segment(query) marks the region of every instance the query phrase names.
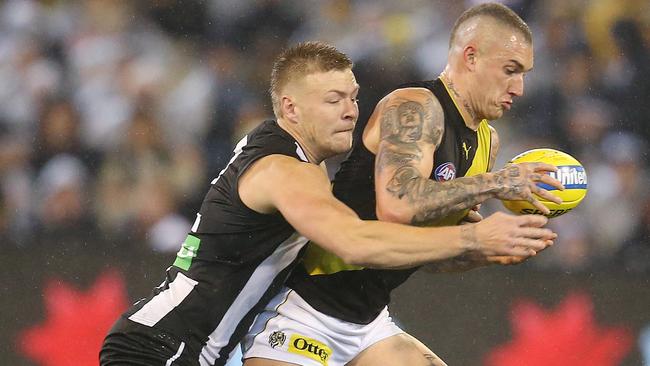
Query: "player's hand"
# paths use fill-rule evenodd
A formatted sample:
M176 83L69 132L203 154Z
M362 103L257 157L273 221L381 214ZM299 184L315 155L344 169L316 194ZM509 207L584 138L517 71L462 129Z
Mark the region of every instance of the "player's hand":
M498 171L494 173L497 185L496 198L503 200L523 200L528 201L544 214L549 214L550 210L540 202L535 196L536 195L554 203L560 204L562 200L545 189L537 186L537 183L543 183L564 191L564 186L557 180L545 173L557 171L557 167L546 163L536 162L526 162L528 163L509 164Z
M484 260L485 260L486 264L507 265L518 265L533 257L531 256L486 256ZM547 247L535 253L537 254L553 245L552 239Z
M478 223L464 226L463 238L473 244L472 250L476 251L486 256L508 256L531 257L553 244L553 240L558 236L552 230L542 227L549 221L546 217L539 215L528 215L516 216L498 212Z
M475 223L479 222L483 219L482 215L478 212L480 208L481 204L478 204L470 209L466 216L461 220L460 225L462 225L470 223Z
M532 256L485 256L485 260L488 264L503 265L515 265L520 264L524 262Z

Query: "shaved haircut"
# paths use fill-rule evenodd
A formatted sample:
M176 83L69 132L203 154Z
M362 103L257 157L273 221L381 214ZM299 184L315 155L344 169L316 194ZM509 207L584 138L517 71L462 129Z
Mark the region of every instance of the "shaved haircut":
M489 17L501 25L507 26L520 32L528 43L532 44L532 32L526 23L511 9L499 3L485 3L470 8L461 14L453 26L450 37L449 46L451 48L455 41L461 25L474 18L479 17Z

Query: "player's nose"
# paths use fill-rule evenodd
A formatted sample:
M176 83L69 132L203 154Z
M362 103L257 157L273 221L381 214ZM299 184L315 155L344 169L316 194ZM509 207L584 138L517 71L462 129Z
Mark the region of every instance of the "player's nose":
M345 99L348 101L345 104L345 109L343 112L343 118L347 120L349 120L356 121L358 117L359 111L357 103L353 100L349 99Z
M523 96L524 92L524 85L523 74L520 74L510 83L508 92L511 96L515 96L519 97Z

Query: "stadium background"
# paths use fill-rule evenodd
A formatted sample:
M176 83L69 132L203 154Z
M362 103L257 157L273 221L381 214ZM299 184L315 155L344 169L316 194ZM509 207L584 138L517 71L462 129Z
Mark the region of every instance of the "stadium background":
M307 39L331 42L353 58L359 84L362 116L385 90L404 81L436 77L444 65L449 31L455 18L475 1L404 0L399 2L362 0L248 1L7 0L0 3L0 263L4 273L0 291L0 353L3 365L96 365L96 346L109 324L123 308L158 284L191 223L209 183L229 159L233 144L247 129L272 114L266 90L272 60L284 45ZM392 309L401 324L453 365L650 365L650 198L648 190L648 142L650 138L650 3L646 0L506 0L533 28L536 50L534 71L527 76L525 96L516 102L510 114L493 124L500 132L503 147L497 167L520 151L541 146L560 148L583 162L590 178L587 198L579 208L551 223L560 236L555 246L524 265L449 275L418 274L396 292ZM485 205L485 213L503 208L498 202Z

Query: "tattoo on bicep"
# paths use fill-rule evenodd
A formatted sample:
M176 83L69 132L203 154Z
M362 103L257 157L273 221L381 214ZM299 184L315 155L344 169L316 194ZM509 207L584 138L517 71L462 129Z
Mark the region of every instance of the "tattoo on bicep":
M425 114L424 107L420 103L413 101L408 101L400 104L397 108L397 121L398 133L394 136L399 142L406 143L412 143L420 141L422 137L423 125L425 118Z
M410 195L414 195L413 189L416 182L420 175L416 168L408 165L404 165L397 169L386 186L387 191L393 194L399 199L401 199L406 196L412 201Z
M394 151L388 147L384 147L380 149L376 158L376 166L377 172L381 172L385 167L389 166L393 167L398 166L408 165L414 161L420 161L422 158L422 153L419 151L406 152L402 152Z
M397 107L391 106L386 106L382 112L380 126L380 139L383 140L389 139L397 133L396 108Z
M430 143L437 143L441 135L442 131L441 118L437 118L433 96L427 96L424 104L413 100L408 100L386 108L383 114L381 122L381 139L397 145L408 144L413 144L422 141Z
M412 101L406 101L396 105L392 105L385 108L381 120L381 140L385 142L379 150L377 157L376 169L380 172L387 166L398 167L409 164L414 161L417 162L421 161L423 157L422 151L417 143L423 138L424 121L427 117L427 112L420 103Z
M425 103L425 110L427 113L425 117L427 128L425 129L426 133L426 142L437 146L441 141L444 130L444 113L439 103L434 102L434 97L429 97Z
M440 141L444 130L444 111L429 92L423 104L411 100L385 108L381 123L381 134L382 142L377 156L376 169L378 173L387 168L394 170L384 189L398 199L404 199L416 209L411 224L425 224L439 219L455 212L469 208L485 199L480 194L487 184L482 176L455 180L448 182L435 182L423 176L417 166L424 159L423 152L418 143L433 144L433 150Z

